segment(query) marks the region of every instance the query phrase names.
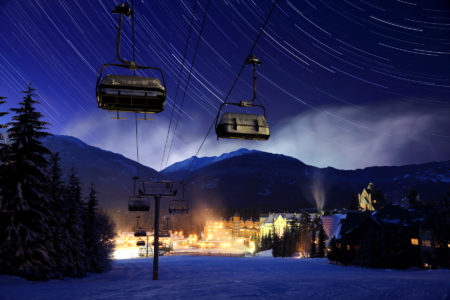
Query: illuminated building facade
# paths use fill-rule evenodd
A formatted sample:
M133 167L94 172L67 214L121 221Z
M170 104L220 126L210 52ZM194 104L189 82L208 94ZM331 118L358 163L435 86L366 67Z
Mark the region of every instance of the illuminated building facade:
M236 215L227 221L228 220L212 221L207 221L205 226L204 231L205 238L210 239L214 237L216 240L217 238L224 239L234 237L239 237L248 240L256 238L259 238L260 228L258 221L248 220L244 220Z
M295 221L300 221L300 214L294 213L272 213L265 216L260 216L260 236L262 237L271 235L275 233L279 236L282 236L286 230L289 230L291 225L289 225Z
M373 211L378 210L381 208L385 205L385 197L383 193L379 190L377 189L373 183L369 183L369 185L365 188L363 190L358 196L359 206L359 210L366 211Z

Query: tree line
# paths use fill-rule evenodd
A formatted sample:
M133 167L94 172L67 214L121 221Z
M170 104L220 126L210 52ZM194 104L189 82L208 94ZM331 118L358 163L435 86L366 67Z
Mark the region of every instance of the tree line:
M320 217L315 217L311 220L310 213L302 213L300 217L289 220L285 230L281 236L276 233L274 229L267 235L261 237L261 241L257 245L256 252L267 250L272 250L273 257L291 257L295 255L300 255L304 257L318 257L322 258L325 257L325 245L327 238Z
M73 167L65 180L62 173L59 153L52 153L42 144L41 139L51 134L45 131L50 123L42 121L43 115L35 109L38 102L35 98L34 90L30 85L24 92L24 96L18 107L10 109L14 115L9 123L0 125L6 133L1 135L0 152L0 273L21 276L28 279L37 280L66 277L83 277L89 272L102 272L108 268L113 248L114 225L106 215L98 210L97 193L92 182L87 200L83 200L79 177ZM6 103L3 96L0 100L0 105ZM0 117L5 116L9 112L1 112Z

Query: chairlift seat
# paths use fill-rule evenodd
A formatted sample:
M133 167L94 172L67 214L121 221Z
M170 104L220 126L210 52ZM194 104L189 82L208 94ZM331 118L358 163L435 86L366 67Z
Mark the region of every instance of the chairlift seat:
M170 237L170 233L167 231L160 231L159 237Z
M139 246L145 246L145 241L140 240L136 242L136 245Z
M150 209L150 199L148 198L142 198L132 197L129 199L128 206L128 210L131 211L149 211Z
M174 200L169 203L169 213L172 214L188 214L188 209L187 202L183 200Z
M146 231L142 229L139 229L135 231L134 236L137 237L143 237L147 236L147 232Z
M269 127L266 118L262 115L253 114L235 113L227 112L222 115L216 129L217 136L220 138L243 139L254 140L269 140L270 134Z
M104 76L97 90L97 95L98 107L106 110L126 112L151 113L158 113L164 110L164 108L166 97L165 89L161 84L160 80L156 78L121 75L109 75Z

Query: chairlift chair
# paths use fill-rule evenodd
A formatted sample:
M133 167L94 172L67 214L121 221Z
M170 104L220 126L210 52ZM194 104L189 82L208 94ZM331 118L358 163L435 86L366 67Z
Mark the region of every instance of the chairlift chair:
M220 120L216 126L216 133L218 138L240 139L253 140L268 140L270 136L270 132L268 124L266 120L265 113L262 115L242 113L236 113L228 112L222 114ZM236 103L225 103L233 105ZM254 106L258 106L263 107L259 105L251 105ZM242 106L239 103L238 106Z
M137 229L134 233L134 236L137 237L146 237L147 235L147 234L146 230L141 229Z
M188 214L188 204L186 200L185 199L185 183L183 182L181 183L182 187L182 195L181 199L175 199L170 201L169 204L169 213L174 215L177 214Z
M157 78L144 77L121 75L113 75L107 74L97 86L97 97L98 107L105 110L126 112L149 113L158 113L164 110L166 95L165 89ZM116 66L130 68L126 65L108 64L104 66ZM148 67L136 67L136 69L142 69ZM100 75L102 77L103 69Z
M136 61L127 61L120 56L120 49L122 22L123 15L129 17L133 12L126 2L118 6L111 12L120 14L117 41L117 57L122 64L108 63L103 66L96 82L96 95L99 108L111 111L146 113L158 113L163 111L167 95L166 84L163 71L159 67L142 66L138 66ZM157 78L122 75L112 75L108 74L103 76L104 70L108 67L117 67L132 70L142 70L149 69L158 71L161 75L162 82Z
M256 65L260 65L262 63L253 54L246 59L246 64L253 64L253 77L254 81L253 92L253 98L248 101L241 101L238 103L229 103L225 102L221 104L218 113L215 126L217 138L241 139L254 140L268 140L270 136L270 132L266 117L266 112L265 107L261 105L257 105L253 103L256 99ZM232 105L244 108L257 107L263 109L263 115L257 114L239 113L227 112L220 114L225 105Z
M187 214L188 212L188 208L187 201L183 200L171 200L169 203L169 213L172 214Z
M159 237L170 237L170 232L167 230L160 230Z
M141 180L134 176L134 189L136 197L145 197L149 195L157 195L157 194L165 196L175 196L178 191L175 187L174 183L169 181L161 181L145 180Z
M148 212L150 209L150 199L146 197L132 196L129 199L128 206L128 210L131 212Z

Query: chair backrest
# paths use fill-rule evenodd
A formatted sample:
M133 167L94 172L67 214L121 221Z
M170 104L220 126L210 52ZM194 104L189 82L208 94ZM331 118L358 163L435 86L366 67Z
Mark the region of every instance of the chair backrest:
M131 211L139 211L146 212L150 210L150 200L149 198L137 197L130 197L129 199L128 206L128 210Z
M268 124L266 119L263 115L251 114L235 113L227 112L222 115L216 127L216 131L218 138L236 138L240 139L261 140L267 140L270 136L270 132Z

